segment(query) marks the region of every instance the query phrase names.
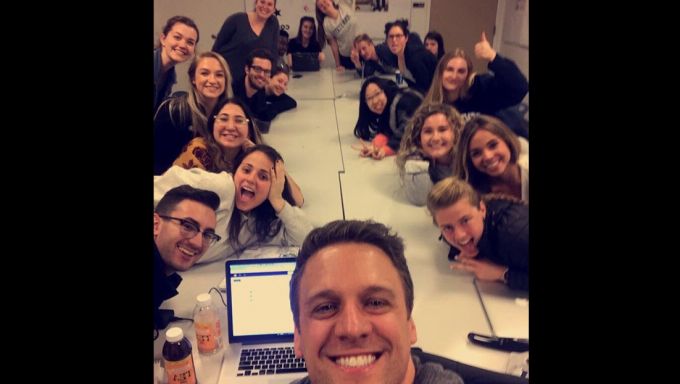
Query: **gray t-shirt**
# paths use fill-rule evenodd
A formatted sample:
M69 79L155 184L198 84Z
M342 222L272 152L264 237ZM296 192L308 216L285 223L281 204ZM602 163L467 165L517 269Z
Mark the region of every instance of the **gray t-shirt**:
M452 371L444 369L440 364L429 362L421 365L419 358L413 354L411 355L415 366L416 372L413 384L463 384L464 382L462 378L456 373ZM307 377L293 381L291 384L312 384L311 380Z
M355 14L347 5L341 2L339 5L339 15L337 19L333 19L325 16L323 24L326 38L335 38L338 45L338 50L340 55L350 57L353 46L353 41L356 35L357 23Z

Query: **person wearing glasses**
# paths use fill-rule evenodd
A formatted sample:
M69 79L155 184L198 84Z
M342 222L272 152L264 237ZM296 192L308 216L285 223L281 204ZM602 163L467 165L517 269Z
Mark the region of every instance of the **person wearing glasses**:
M370 145L362 144L359 155L363 157L370 157L377 160L394 155L399 148L400 142L406 126L410 118L421 103L423 98L421 94L409 88L401 89L392 80L375 77L370 77L362 85L359 97L360 102L359 109L359 116L354 131L354 135L361 140L371 141Z
M231 86L232 77L228 64L219 54L212 52L205 52L196 56L188 70L188 75L193 88L188 92L178 92L163 102L158 109L154 117L154 175L159 175L169 168L181 152L183 147L194 137L205 131L209 115L217 103L233 96Z
M187 184L217 193L221 200L221 206L216 210L217 220L215 232L223 238L209 249L200 261L202 263L242 256L244 251L259 249L266 246L283 247L299 246L306 235L313 227L302 210L296 206L293 188L295 184L288 175L281 155L270 146L259 144L247 148L236 157L234 165L235 169L233 174L225 172L214 173L200 168L185 169L177 166L172 167L162 175L154 177L154 198L156 202L168 190L178 185Z
M161 329L165 327L170 319L158 308L162 302L178 294L177 289L182 279L176 271L187 271L201 258L210 246L222 238L215 233L216 221L216 211L221 202L218 195L211 191L194 188L188 185L180 185L168 190L157 203L153 217L153 233L154 241L153 245L154 269L153 285L154 307L154 323L155 329Z
M277 52L280 26L275 12L277 0L255 0L253 11L234 13L226 19L217 36L211 50L220 54L226 59L235 74L240 73L246 64L245 58L252 51L259 48L264 48L273 53Z
M393 22L389 22L385 24L385 33L387 49L383 46L375 47L380 60L388 65L397 69L401 72L409 87L413 88L424 94L428 91L432 82L435 69L437 65L437 60L424 46L418 34L414 32L410 32L408 28L408 21L405 19L399 19Z
M271 52L265 49L257 49L249 53L243 74L234 78L232 86L235 96L240 98L247 104L251 111L255 120L255 124L262 134L268 132L271 119L267 120L267 114L266 93L265 88L269 83L271 77L273 65L276 62Z
M227 98L216 105L214 113L209 116L205 128L198 129L198 136L190 141L175 160L173 164L188 169L197 167L212 172L219 172L224 171L232 173L234 169L234 159L246 148L263 142L261 135L257 128L253 123L251 112L248 107L240 98Z
M263 142L260 132L254 124L252 116L248 107L243 101L237 98L229 98L218 104L215 109L216 113L209 117L207 127L199 132L199 136L191 140L180 154L173 164L186 169L199 168L216 173L224 171L234 173L236 169L235 159L248 148ZM291 177L287 175L294 200L293 204L300 207L305 203L301 190Z

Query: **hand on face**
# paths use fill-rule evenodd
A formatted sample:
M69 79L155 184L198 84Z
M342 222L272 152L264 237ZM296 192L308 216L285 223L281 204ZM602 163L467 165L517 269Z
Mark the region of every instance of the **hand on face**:
M274 168L271 169L271 185L269 193L269 197L270 202L276 211L279 212L283 207L283 199L282 195L284 190L286 179L286 173L284 164L282 160L277 160Z
M351 52L350 57L355 66L359 67L360 65L360 61L359 54L356 48L352 48Z

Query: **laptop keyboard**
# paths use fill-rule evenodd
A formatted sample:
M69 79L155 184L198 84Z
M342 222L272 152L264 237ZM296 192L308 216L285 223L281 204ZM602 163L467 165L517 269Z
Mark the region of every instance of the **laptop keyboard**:
M307 371L304 358L295 358L293 346L288 347L268 348L262 348L242 349L241 352L237 376L244 376L267 375L288 373L303 372Z

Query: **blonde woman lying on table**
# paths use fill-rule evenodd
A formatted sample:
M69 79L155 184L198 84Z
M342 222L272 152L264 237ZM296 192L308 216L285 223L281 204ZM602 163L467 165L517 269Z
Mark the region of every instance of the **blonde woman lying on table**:
M199 262L203 263L241 256L244 251L264 246L292 247L300 245L307 234L312 230L312 226L301 209L294 206L289 185L285 179L285 169L282 158L276 150L264 144L259 144L246 149L235 159L233 176L226 172L214 173L198 168L185 169L175 165L162 175L154 177L154 205L170 189L178 185L187 184L197 188L213 191L220 196L220 205L217 211L217 224L214 232L223 238L207 250Z

